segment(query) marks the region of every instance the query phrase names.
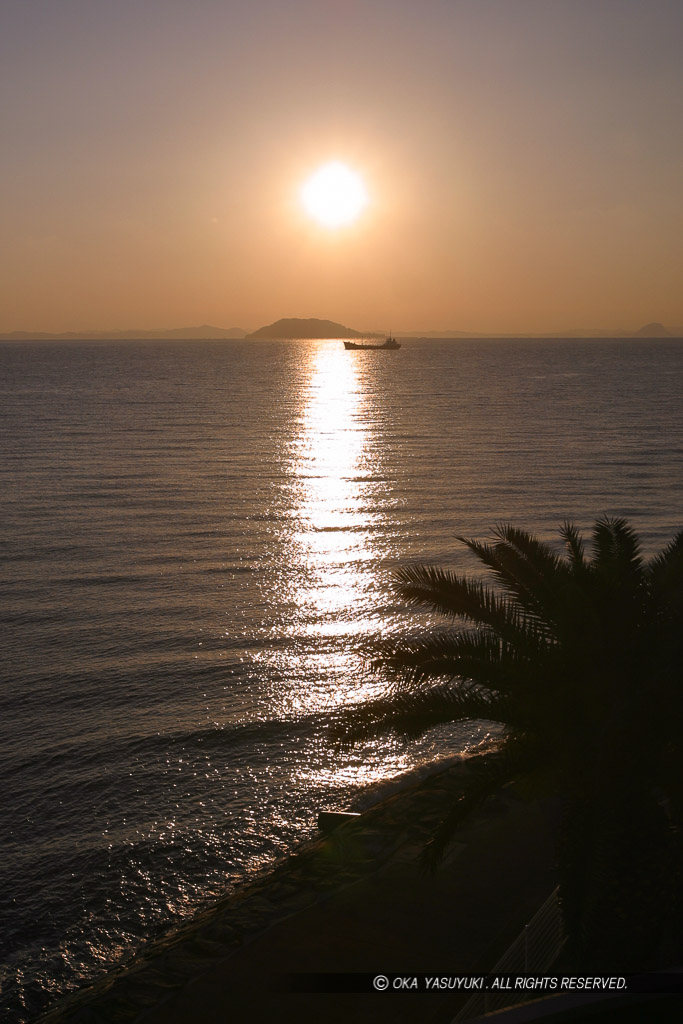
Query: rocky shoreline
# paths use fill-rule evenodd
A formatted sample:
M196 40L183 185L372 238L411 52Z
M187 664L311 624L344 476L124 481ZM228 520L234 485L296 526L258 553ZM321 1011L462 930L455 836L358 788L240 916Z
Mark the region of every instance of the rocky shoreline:
M197 914L171 934L140 949L133 958L86 989L64 999L40 1018L41 1024L123 1024L135 1021L204 1021L223 1019L225 993L240 990L242 980L253 970L274 977L282 971L389 969L379 948L373 965L370 952L358 959L357 931L368 930L357 914L365 908L380 938L387 909L391 909L390 876L406 876L399 884L425 889L413 912L427 913L435 934L445 927L439 918L448 880L458 882L465 864L464 850L478 844L492 852L501 826L510 842L510 821L520 819L512 828L512 838L525 849L537 848L530 896L520 883L509 908L501 907L502 922L482 931L480 922L462 921L448 927L470 931L468 956L457 963L458 969L486 969L554 884L552 845L548 835L538 836L546 827L537 803L526 801L508 787L488 799L466 821L440 872L427 878L419 867L419 854L454 801L465 794L481 761L490 751L463 758L385 798L328 835L309 840L267 872ZM393 928L390 937L392 964L397 965L404 946L410 963L410 927L402 940ZM469 888L489 885L484 875L477 880L460 879ZM349 912L355 917L345 945L343 935ZM487 867L477 856L472 867L481 874ZM282 946L280 952L266 948L272 941ZM206 1006L198 1010L203 986ZM300 997L304 1021L306 997ZM453 963L454 954L449 952L444 962ZM447 913L457 917L457 903ZM328 1006L323 1015L336 1019ZM335 928L335 942L330 941L330 928ZM332 959L325 960L326 942ZM261 1019L258 1014L243 1019Z

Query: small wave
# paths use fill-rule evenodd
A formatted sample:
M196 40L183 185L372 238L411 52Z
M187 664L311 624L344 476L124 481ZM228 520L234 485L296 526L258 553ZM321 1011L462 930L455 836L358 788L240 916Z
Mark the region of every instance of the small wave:
M257 571L257 567L253 565L219 565L217 566L208 566L200 570L205 574L233 575L234 574L250 574Z
M229 722L187 730L110 736L105 744L100 736L75 742L66 741L27 750L23 745L12 757L11 769L20 772L28 772L34 769L51 772L71 764L77 765L85 777L105 764L127 763L130 758L191 748L210 750L233 749L237 746L289 736L293 738L323 732L329 722L329 712L317 712L290 718L268 718Z
M377 526L374 524L363 523L358 525L332 526L314 527L310 528L310 532L315 533L340 533L344 534L349 533L368 533L371 528L373 532L381 532L383 528L387 529L381 525Z
M316 712L289 718L266 718L247 721L226 723L222 725L172 733L161 734L155 738L156 744L169 749L192 747L200 747L204 749L233 748L237 744L245 744L251 747L253 743L287 737L311 736L326 730L330 720L329 712ZM142 745L146 745L143 738Z

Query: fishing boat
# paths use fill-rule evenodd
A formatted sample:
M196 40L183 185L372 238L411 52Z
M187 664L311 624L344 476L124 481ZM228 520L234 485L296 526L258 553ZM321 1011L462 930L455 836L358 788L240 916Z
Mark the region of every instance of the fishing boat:
M370 344L363 342L358 343L351 341L344 341L344 346L346 350L398 350L401 346L390 333L382 344Z

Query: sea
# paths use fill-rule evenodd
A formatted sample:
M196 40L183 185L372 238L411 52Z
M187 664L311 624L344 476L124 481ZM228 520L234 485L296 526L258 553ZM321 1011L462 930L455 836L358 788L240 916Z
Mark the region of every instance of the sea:
M497 524L512 522L555 544L560 524L569 519L587 532L599 515L625 516L639 532L646 556L662 548L683 525L683 340L433 340L405 339L399 352L345 351L341 340L263 341L28 342L0 344L1 495L0 828L1 1003L6 1021L29 1021L68 992L80 988L314 835L319 808L359 806L404 780L484 743L493 728L482 721L433 731L411 744L391 735L339 751L328 734L336 709L381 695L388 684L371 669L369 653L376 639L419 631L436 620L403 608L391 589L391 570L418 561L480 573L459 537L488 538Z

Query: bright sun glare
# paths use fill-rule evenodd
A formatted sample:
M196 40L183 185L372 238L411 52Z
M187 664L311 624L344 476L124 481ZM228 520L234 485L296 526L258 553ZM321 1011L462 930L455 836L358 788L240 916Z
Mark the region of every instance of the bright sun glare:
M321 225L333 228L348 224L355 220L368 202L368 196L363 182L359 176L345 165L335 161L322 166L305 182L301 189L301 201L307 213Z

